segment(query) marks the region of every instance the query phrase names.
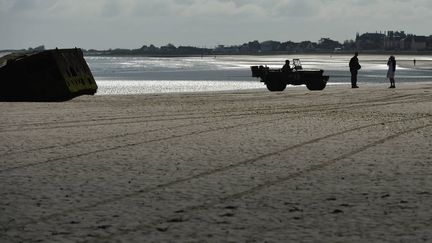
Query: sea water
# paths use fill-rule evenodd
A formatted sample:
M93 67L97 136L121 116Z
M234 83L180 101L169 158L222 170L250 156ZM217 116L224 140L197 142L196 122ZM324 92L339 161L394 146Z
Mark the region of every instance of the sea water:
M324 75L331 76L327 85L350 85L350 74L348 64L352 55L340 54L322 54L318 55L306 54L297 55L230 55L183 57L154 57L132 56L84 56L93 74L98 85L98 95L115 94L133 94L185 92L219 91L253 89L266 89L265 85L256 78L251 77L250 66L257 65L267 66L271 68L281 68L286 60L297 58L301 60L304 69L324 69ZM432 55L395 55L398 64L396 74L396 83L415 82L432 82ZM362 67L358 75L358 84L367 83L381 83L386 86L389 82L386 77L388 55L360 55L359 60ZM293 88L307 88L303 86L288 86L288 89ZM412 62L416 59L416 67Z
M152 93L185 92L217 91L251 89L265 89L265 85L251 75L250 66L257 65L267 66L271 68L281 68L286 59L291 60L295 58L300 58L304 69L324 69L324 75L330 75L329 85L350 85L350 74L348 66L351 55L335 54L337 55L273 55L263 56L241 55L213 56L177 57L97 56L85 56L86 59L99 87L97 94L137 94ZM416 59L418 65L427 63L432 68L432 56L418 56L402 55L397 57L398 65L396 75L396 82L432 82L432 69L414 67L412 60ZM363 83L382 83L387 86L388 81L386 77L388 55L362 55L358 57L363 68L359 71L358 79L359 85Z

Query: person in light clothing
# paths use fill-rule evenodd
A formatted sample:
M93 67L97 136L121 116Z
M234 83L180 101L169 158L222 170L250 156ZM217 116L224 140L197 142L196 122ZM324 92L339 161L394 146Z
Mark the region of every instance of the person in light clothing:
M388 67L387 78L389 78L390 82L390 87L388 88L395 88L395 77L396 65L396 61L394 56L390 56L388 61L387 64Z

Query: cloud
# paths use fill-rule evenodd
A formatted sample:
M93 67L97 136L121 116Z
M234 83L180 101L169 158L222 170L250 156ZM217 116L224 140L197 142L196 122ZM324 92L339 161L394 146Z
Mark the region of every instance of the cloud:
M316 16L319 12L321 5L319 2L303 1L279 1L275 6L273 10L274 13L278 16L283 16L287 18L304 18Z
M248 15L260 15L263 11L263 9L256 5L249 3L237 3L233 1L214 1L204 0L198 1L198 0L189 5L183 5L180 10L180 14L187 17L202 16L212 17L216 16L220 17L227 16L236 16L238 17Z
M113 0L108 0L102 5L101 10L101 15L107 17L112 17L120 15L122 12L122 7L119 1Z
M16 13L33 12L35 9L39 11L42 10L48 10L52 8L57 2L59 0L1 0L0 3L0 11L2 11L5 13Z
M147 1L133 1L131 4L132 8L131 13L134 17L143 18L159 17L166 16L175 16L178 12L179 4L172 0L161 0L157 1L153 0Z
M34 42L61 46L57 43L73 41L74 45L95 48L99 46L122 47L137 47L144 43L165 44L169 42L181 44L204 45L238 43L251 40L317 40L325 36L341 41L354 37L356 32L369 32L391 30L402 30L416 34L431 34L429 23L432 18L432 1L428 0L143 0L0 0L0 27L2 38L0 49L6 46L31 46Z
M40 3L39 1L29 0L15 0L10 6L10 10L15 11L25 11L31 9L33 9L39 5L40 5Z

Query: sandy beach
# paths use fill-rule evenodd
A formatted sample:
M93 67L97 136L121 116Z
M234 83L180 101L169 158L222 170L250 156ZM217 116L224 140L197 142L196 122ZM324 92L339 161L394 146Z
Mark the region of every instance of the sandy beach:
M328 86L323 92L312 92L303 87L289 87L283 92L269 92L265 89L259 90L173 94L83 96L64 103L0 103L0 242L431 242L432 236L432 83L398 84L396 89L388 89L388 83L361 85L359 89L351 89L345 85Z

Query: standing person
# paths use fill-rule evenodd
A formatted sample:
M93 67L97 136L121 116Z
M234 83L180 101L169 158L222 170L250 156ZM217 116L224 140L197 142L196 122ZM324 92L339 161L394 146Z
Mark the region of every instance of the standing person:
M395 81L394 76L395 78L396 65L396 61L394 56L390 56L388 61L387 64L388 67L387 78L389 78L390 82L390 87L388 88L395 88Z
M361 66L359 63L358 56L358 52L355 52L355 56L350 59L349 66L351 74L351 80L352 88L359 88L357 85L357 78L358 70L362 69L361 68Z
M416 66L416 59L414 59L413 62L414 66Z

